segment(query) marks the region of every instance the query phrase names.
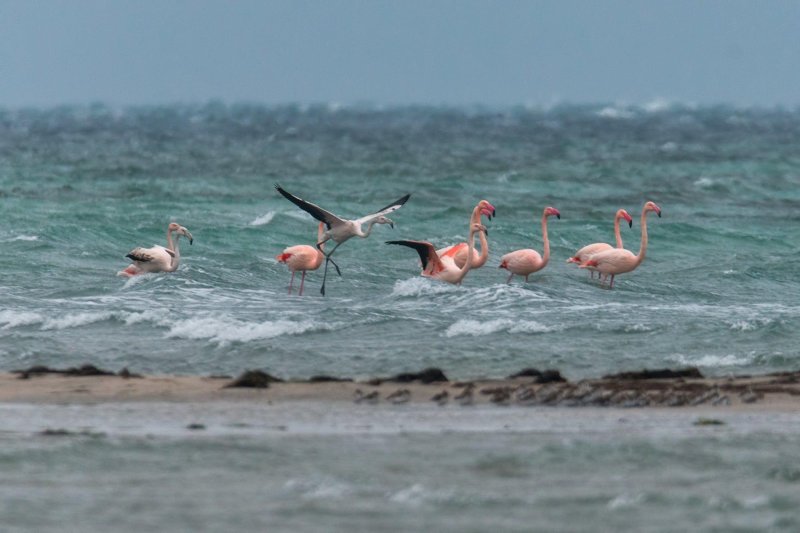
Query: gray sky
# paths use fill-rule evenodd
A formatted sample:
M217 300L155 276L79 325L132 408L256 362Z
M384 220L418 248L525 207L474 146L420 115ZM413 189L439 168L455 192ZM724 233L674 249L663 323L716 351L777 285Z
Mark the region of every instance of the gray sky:
M616 102L641 103L660 98L675 102L797 107L800 102L800 0L537 1L409 0L388 1L298 0L276 1L194 0L0 0L0 107L77 103L142 104L222 100L272 103L365 102L380 104L433 103L490 105Z

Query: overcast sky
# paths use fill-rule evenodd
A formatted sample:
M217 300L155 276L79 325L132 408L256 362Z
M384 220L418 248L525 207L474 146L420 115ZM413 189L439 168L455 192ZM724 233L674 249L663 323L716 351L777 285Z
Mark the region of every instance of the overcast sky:
M641 103L659 98L674 102L796 107L800 102L800 0L531 1L343 0L219 0L0 0L0 107L100 102L116 105L206 101L217 98L227 102L300 103L472 104Z

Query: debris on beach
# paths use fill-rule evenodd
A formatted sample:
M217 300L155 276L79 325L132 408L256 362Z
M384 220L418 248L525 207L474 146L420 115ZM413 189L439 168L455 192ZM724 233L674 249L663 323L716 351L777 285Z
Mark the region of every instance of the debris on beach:
M223 388L235 388L239 387L244 388L268 388L270 383L282 382L283 380L260 370L247 370L232 382L224 386Z

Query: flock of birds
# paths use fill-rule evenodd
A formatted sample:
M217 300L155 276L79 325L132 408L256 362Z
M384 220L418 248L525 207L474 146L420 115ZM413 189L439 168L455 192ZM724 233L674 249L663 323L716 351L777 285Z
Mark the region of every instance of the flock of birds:
M299 271L302 275L298 294L302 296L306 272L319 269L325 261L323 278L320 293L324 295L329 262L340 276L342 272L332 257L339 246L353 237L368 238L375 224L387 224L394 228L394 222L386 216L402 207L411 196L408 194L373 213L357 219L346 219L293 195L277 184L275 189L287 199L319 221L316 246L299 245L286 248L275 258L286 265L292 273L288 294L292 293L295 274ZM418 254L422 265L422 276L454 284L460 284L471 269L483 267L488 258L488 230L481 222L484 215L490 221L496 214L496 208L486 200L480 200L470 215L468 241L437 249L430 242L419 240L393 240L385 243L413 248ZM661 208L652 201L644 203L641 214L641 241L639 250L636 254L624 248L620 232L620 220L624 219L632 228L632 218L623 208L617 211L614 219L615 247L601 241L583 247L566 261L589 271L592 279L596 271L601 284L608 281L609 288L613 288L615 276L634 270L644 261L647 248L647 213L654 212L661 218ZM131 276L147 273L176 271L180 260L179 241L181 236L186 237L191 245L194 238L185 227L173 222L169 224L167 232L167 247L157 245L150 248L136 248L126 255L133 263L117 274ZM528 276L543 269L549 263L550 249L547 228L548 217L560 218L560 212L553 207L545 207L542 216L543 255L532 249L515 250L502 256L499 268L509 270L508 284L516 274L528 280ZM475 233L479 235L481 250L479 254L475 249ZM336 243L330 251L324 251L329 240Z

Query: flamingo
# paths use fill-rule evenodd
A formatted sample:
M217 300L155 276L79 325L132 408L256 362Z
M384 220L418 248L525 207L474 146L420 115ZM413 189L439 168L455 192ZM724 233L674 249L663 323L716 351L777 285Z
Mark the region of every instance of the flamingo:
M543 238L544 254L543 258L537 251L530 249L522 249L511 252L502 256L499 268L507 269L510 273L507 283L510 283L514 275L524 276L527 283L529 275L542 269L547 265L550 255L550 249L547 228L547 220L549 216L555 216L560 220L560 212L556 209L552 207L546 207L543 211L541 222Z
M297 245L284 249L282 253L276 256L278 262L285 263L292 273L288 294L291 295L292 291L293 283L296 271L302 271L301 283L298 295L302 297L305 276L307 271L313 271L318 269L321 265L324 254L323 244L318 249L314 247L306 245ZM325 225L321 222L318 227L318 232L317 243L323 238L323 234L325 230Z
M173 272L178 268L180 260L179 242L180 236L188 237L190 246L193 242L193 238L188 229L172 221L168 226L167 233L167 247L156 245L150 248L144 248L138 247L130 251L126 256L134 262L116 275L125 276L133 276L146 273L165 272ZM176 237L173 242L172 232L176 232Z
M468 240L467 260L463 268L459 268L455 262L454 256L456 252L452 250L440 257L431 243L426 241L399 240L395 241L386 241L386 244L401 245L415 249L419 255L423 269L421 273L422 276L447 282L453 284L460 284L471 268L474 257L474 234L478 231L486 231L486 227L477 223L471 225Z
M325 266L320 294L325 295L325 285L329 261L336 267L337 274L341 275L339 267L331 258L336 249L343 243L353 237L368 238L374 224L387 224L394 228L393 221L384 216L402 207L409 198L410 194L406 195L376 212L354 220L348 220L337 216L312 203L306 201L289 193L276 183L275 187L278 192L290 201L326 225L326 230L322 235L322 240L317 243L317 248L321 250L321 245L329 240L334 240L337 244L325 255ZM362 230L362 224L368 224L366 232Z
M599 242L584 246L580 249L571 257L567 261L567 263L575 263L579 264L583 263L593 255L602 251L613 249L611 245ZM625 209L620 209L615 213L614 224L614 230L616 242L616 248L622 249L623 245L620 230L620 219L623 218L628 222L630 228L632 228L632 219ZM591 277L594 278L594 269L589 268Z
M436 252L440 257L456 248L454 258L456 264L459 268L463 268L466 263L468 243L464 242L436 250ZM485 215L490 221L497 211L493 205L485 200L481 200L473 210L470 220L470 224L479 224L481 221L481 216ZM488 243L486 238L487 232L480 232L479 236L481 247L481 252L479 256L475 251L472 266L473 269L482 267L486 262L488 258Z
M612 249L601 252L594 255L580 265L580 268L594 268L606 277L611 276L609 288L613 288L614 279L616 275L629 272L635 269L642 263L645 258L648 241L646 222L647 213L651 211L655 212L661 218L661 209L654 202L648 201L643 207L641 215L641 240L639 254L634 254L626 249Z

